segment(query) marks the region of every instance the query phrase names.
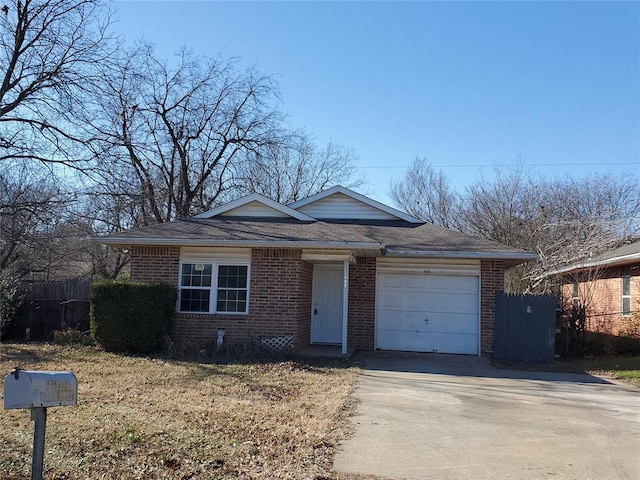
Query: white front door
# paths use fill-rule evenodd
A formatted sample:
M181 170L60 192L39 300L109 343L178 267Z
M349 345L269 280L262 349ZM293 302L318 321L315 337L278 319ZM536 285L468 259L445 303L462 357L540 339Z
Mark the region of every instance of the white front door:
M313 287L311 343L320 343L340 344L342 340L343 291L343 280L344 276L343 265L323 265L319 264L314 267Z

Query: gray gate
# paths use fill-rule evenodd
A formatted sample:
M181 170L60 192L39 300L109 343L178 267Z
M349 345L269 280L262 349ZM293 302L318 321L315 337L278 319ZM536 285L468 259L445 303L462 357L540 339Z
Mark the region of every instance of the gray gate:
M494 335L494 358L500 360L509 360L533 362L551 361L554 357L556 318L556 299L552 296L530 295L511 295L499 291L496 297L496 321Z

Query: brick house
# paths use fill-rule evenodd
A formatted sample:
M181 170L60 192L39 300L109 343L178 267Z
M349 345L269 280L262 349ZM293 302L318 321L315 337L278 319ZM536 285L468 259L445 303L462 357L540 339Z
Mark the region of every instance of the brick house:
M224 342L238 343L257 342L267 345L301 349L311 344L341 345L343 354L349 349L374 349L487 355L492 352L496 292L504 287L504 269L535 257L535 255L482 239L434 226L343 187L338 186L285 206L255 193L185 220L135 229L101 238L102 243L131 250L131 278L147 282L166 281L176 286L180 293L173 324L173 341L213 345L220 330L224 330Z
M631 243L584 261L557 270L552 274L561 279L562 293L566 305L577 304L586 306L587 322L586 328L590 331L615 335L627 335L634 330L634 316L640 308L640 242Z

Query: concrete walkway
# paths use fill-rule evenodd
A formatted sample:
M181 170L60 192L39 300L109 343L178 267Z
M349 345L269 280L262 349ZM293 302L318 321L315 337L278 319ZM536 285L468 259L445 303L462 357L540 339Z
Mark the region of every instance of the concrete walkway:
M344 443L342 451L336 456L334 468L337 472L379 475L388 479L439 480L553 479L558 480L640 480L640 390L593 376L500 370L492 367L486 360L475 357L451 355L376 353L355 356L366 367L358 382L357 396L361 402L353 420L356 424L356 434Z

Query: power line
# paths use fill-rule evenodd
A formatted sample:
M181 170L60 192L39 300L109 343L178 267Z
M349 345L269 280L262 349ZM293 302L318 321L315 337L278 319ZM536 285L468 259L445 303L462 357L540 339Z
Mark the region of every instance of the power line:
M575 167L592 166L600 166L604 167L615 166L625 166L634 165L640 167L640 163L632 162L622 162L618 163L608 163L605 165L601 163L559 163L537 164L527 164L523 165L524 168L531 167L548 167L571 166ZM485 165L471 164L458 164L450 165L452 164L440 165L434 164L430 167L439 168L468 168L499 167L513 167L513 164L489 164ZM359 166L356 168L365 169L405 169L409 168L409 165L391 165L389 166Z

